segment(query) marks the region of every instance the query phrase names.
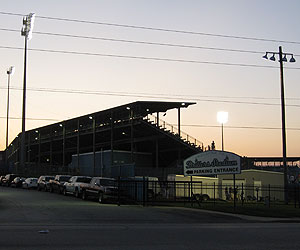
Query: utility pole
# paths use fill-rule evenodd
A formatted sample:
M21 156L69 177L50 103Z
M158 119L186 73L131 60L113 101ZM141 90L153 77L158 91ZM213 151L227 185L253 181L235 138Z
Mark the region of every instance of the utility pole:
M276 60L275 55L279 55L280 71L280 75L281 95L281 111L282 131L282 147L283 161L284 181L284 198L285 204L288 204L288 177L287 173L286 152L286 132L285 111L285 100L284 87L283 66L283 62L287 62L287 60L286 55L291 56L289 62L293 63L296 62L296 61L291 53L284 53L282 52L282 48L283 47L279 46L279 52L266 52L266 53L263 57L264 59L271 59L269 60L274 61ZM269 58L268 58L268 54L274 54Z

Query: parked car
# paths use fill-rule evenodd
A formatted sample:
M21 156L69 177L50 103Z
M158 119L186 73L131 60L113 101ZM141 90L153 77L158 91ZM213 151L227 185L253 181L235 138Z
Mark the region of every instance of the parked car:
M5 177L5 175L1 176L0 177L0 186L2 186L2 183Z
M10 186L12 181L17 177L19 176L15 174L7 174L2 181L2 185L5 186L9 187Z
M54 180L54 176L40 176L37 183L38 184L37 189L39 191L41 190L48 191L50 187L50 183L49 185L50 180Z
M76 196L77 198L80 197L82 192L81 191L80 185L86 183L90 183L91 179L92 179L91 177L83 176L74 176L69 179L69 180L64 183L63 190L63 194L66 195L69 193Z
M37 183L38 179L36 178L27 178L27 180L26 178L24 182L23 180L22 187L23 188L32 189L36 189L37 187Z
M15 187L18 188L22 187L22 183L26 180L25 179L24 177L18 177L14 178L14 179L11 183L11 187Z
M118 189L116 185L115 179L111 178L97 177L93 177L90 182L89 184L81 184L80 186L82 190L82 199L85 200L89 198L95 198L100 202L98 203L102 203L105 201L110 199L115 201L118 197Z
M69 180L72 177L69 175L56 175L54 179L49 181L49 191L52 192L62 193L63 191L63 187L65 182Z

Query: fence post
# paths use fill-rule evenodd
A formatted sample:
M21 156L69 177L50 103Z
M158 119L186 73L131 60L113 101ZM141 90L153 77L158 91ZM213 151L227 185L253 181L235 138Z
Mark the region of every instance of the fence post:
M269 202L268 206L270 209L271 197L271 192L270 183L268 186L269 191L268 189Z
M294 206L296 209L297 205L297 200L296 202L297 198L297 190L295 185L294 190Z
M145 196L145 176L143 176L143 190L142 188L143 192L143 207L145 207L145 201L146 203Z
M300 209L300 186L298 184L298 205Z
M176 181L174 181L173 184L173 193L174 197L173 198L175 202L176 200Z
M242 182L242 186L241 195L242 207L244 204L244 185L243 184L245 183Z
M118 176L118 206L120 206L120 176Z
M233 187L234 197L234 212L236 209L236 194L237 192L236 187L236 183L235 174L233 174L233 181L234 189Z
M214 184L213 188L214 186L214 208L215 206L215 181Z
M192 177L191 175L190 182L190 197L191 205L193 208L193 186L192 181Z
M184 190L183 189L184 193L184 208L186 204L186 182L182 183L184 184L183 188Z

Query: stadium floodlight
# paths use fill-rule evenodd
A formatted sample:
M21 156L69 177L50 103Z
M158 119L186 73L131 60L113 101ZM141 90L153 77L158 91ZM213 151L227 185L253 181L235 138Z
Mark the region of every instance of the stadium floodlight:
M34 28L35 13L30 13L30 14L24 17L23 20L23 26L21 31L21 35L26 37L27 40L31 40L32 36L33 26Z
M292 54L290 61L289 62L293 63L297 61L295 59Z
M223 130L224 124L228 122L228 112L223 111L219 111L217 114L217 120L221 125L222 141L222 151L224 151L224 141Z

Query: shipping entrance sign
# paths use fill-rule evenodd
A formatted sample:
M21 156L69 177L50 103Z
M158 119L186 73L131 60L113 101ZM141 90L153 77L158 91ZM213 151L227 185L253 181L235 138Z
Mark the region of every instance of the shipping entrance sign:
M212 150L213 151L208 151L196 154L184 160L184 176L191 176L198 175L203 176L208 175L231 174L239 174L241 171L241 157L233 153L224 151Z

